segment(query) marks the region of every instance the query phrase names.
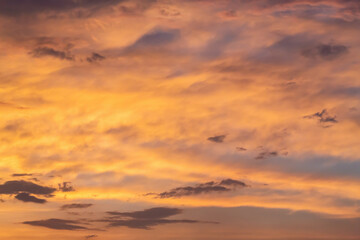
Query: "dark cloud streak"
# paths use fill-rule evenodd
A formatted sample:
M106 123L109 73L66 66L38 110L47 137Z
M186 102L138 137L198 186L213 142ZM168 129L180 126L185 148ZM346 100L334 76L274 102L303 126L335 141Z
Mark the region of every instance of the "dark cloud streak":
M99 1L89 0L80 0L82 1L74 0L60 0L62 1L54 0L2 0L0 3L0 15L15 17L31 15L41 13L57 13L69 11L76 9L89 10L90 12L94 12L106 7L118 4L124 0L103 0Z
M87 208L93 206L93 204L78 203L74 203L72 204L66 204L61 206L60 208L61 210L74 209L80 209Z
M59 230L84 230L89 228L77 225L82 223L78 222L80 221L66 220L53 218L51 219L42 220L34 221L26 221L22 223L28 225L45 227L47 228Z
M27 193L20 193L16 195L15 198L21 201L26 202L30 202L42 204L48 202L44 199L40 199Z
M12 177L16 177L29 176L33 176L33 174L29 173L16 173L12 174Z
M304 118L309 119L319 119L317 120L321 123L338 123L337 119L336 121L336 116L330 116L326 109L324 109L320 112L317 112L311 115L308 115L304 116Z
M177 208L173 208L157 207L159 208L155 208L147 209L142 211L128 212L117 212L111 211L107 212L108 214L116 216L130 217L138 219L151 219L164 218L168 217L182 213L182 210Z
M71 184L71 182L62 182L64 183L59 183L58 186L59 190L63 192L68 192L75 191L74 187Z
M104 60L106 57L103 56L97 53L93 52L91 56L86 58L87 61L91 63L94 62L96 62Z
M348 48L346 46L342 45L322 44L321 44L311 48L303 50L302 55L309 58L319 58L326 60L333 60L347 53L348 52Z
M219 135L217 136L209 137L207 140L218 143L222 143L226 137L226 135Z
M0 185L0 194L16 194L20 192L25 192L40 195L49 195L55 192L57 190L54 188L42 186L31 182L20 180L22 181L18 181L16 180L14 181L8 181L3 184Z
M231 179L226 179L219 182L209 182L201 184L198 184L194 186L188 186L175 188L169 191L164 192L160 193L149 193L145 195L153 195L157 198L175 198L179 197L197 195L202 194L227 192L239 188L247 187L249 186L240 181L235 180Z
M42 57L49 56L63 60L73 61L74 59L74 57L70 52L66 51L62 51L56 50L52 48L46 47L40 47L36 48L32 51L30 53L33 57L37 58Z
M124 226L130 228L149 230L150 227L164 224L177 223L200 223L200 221L195 220L179 219L181 220L175 219L165 219L168 217L176 215L182 213L182 209L174 208L159 207L157 208L152 208L141 211L129 212L116 212L112 211L107 213L113 217L100 220L98 221L102 222L107 222L109 227L117 227Z

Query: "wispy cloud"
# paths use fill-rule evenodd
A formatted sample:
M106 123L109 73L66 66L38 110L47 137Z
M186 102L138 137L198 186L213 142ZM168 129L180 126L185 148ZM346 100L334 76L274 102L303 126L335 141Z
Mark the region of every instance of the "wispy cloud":
M21 201L26 202L40 203L40 204L48 202L45 200L47 199L41 199L31 195L28 193L23 193L25 192L21 193L20 193L15 196L15 198Z
M82 223L79 221L72 220L68 220L52 218L50 219L41 220L35 221L26 221L22 223L28 225L44 227L52 229L61 230L83 230L88 229L85 227L80 225L78 225Z
M203 194L216 193L226 192L240 188L248 187L248 185L240 181L231 179L226 179L219 182L210 182L194 185L196 186L188 186L175 188L169 191L164 192L160 193L149 193L146 195L153 195L158 198L173 198Z
M207 140L218 143L220 143L224 142L224 141L226 137L226 135L216 135L218 136L209 137Z
M92 206L93 206L93 204L87 203L74 203L70 204L66 204L61 206L60 209L62 210L77 209L81 209L88 208Z
M48 56L56 58L63 60L67 60L71 61L75 59L75 58L70 52L66 51L62 51L56 50L52 48L46 47L39 47L30 52L30 54L34 57L38 58L40 57L44 57Z
M201 223L201 221L184 219L165 219L168 217L182 213L182 209L172 208L167 208L161 207L148 209L142 211L128 212L106 212L114 217L103 219L98 221L104 222L108 222L109 227L119 227L123 226L131 228L142 229L148 230L154 226L166 224L183 223L190 223L192 224L197 223Z

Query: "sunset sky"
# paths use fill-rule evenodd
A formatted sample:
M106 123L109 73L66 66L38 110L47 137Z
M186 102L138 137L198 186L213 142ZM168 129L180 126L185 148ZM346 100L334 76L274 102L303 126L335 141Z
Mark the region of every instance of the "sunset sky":
M7 240L244 240L360 240L360 1L356 0L0 0L0 240Z

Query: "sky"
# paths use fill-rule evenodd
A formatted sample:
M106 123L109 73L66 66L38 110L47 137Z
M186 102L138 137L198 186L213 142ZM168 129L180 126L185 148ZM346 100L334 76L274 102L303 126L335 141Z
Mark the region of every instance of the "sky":
M121 240L184 240L360 240L360 2L355 0L71 0L0 0L0 240Z

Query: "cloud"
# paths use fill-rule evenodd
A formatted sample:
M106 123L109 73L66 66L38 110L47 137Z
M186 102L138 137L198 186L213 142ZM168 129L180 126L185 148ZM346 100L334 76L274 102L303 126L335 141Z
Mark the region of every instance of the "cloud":
M25 202L29 202L38 203L42 204L48 202L44 199L40 199L36 197L31 195L28 193L20 193L16 195L15 198L21 201Z
M75 9L85 9L90 10L93 12L105 7L118 4L124 0L104 0L100 1L86 0L77 1L79 0L64 0L60 1L54 0L29 0L25 1L21 0L2 0L0 3L0 15L11 16L16 17L24 15L36 14L38 13L47 12L54 13L68 11Z
M180 37L180 31L177 29L158 29L150 31L142 36L132 44L129 46L125 48L124 52L127 53L133 52L139 50L143 50L163 48L167 45L174 42L175 41Z
M176 208L157 207L159 208L155 208L147 209L142 211L128 212L114 212L110 211L106 213L117 216L130 217L140 219L153 219L164 218L168 217L182 213L182 210L177 208Z
M58 186L59 190L63 192L68 192L75 191L74 187L71 184L71 182L62 182L64 183L59 183Z
M78 203L75 203L71 204L66 204L61 206L60 208L61 210L74 209L78 209L87 208L93 206L93 204L88 204Z
M85 239L89 239L98 237L98 235L97 235L91 234L93 235L89 235L85 236Z
M227 29L221 29L221 31L217 32L216 36L207 42L203 49L199 52L200 56L206 60L213 60L223 56L227 47L233 42L237 39L239 30L234 31L234 29L229 30Z
M243 147L236 147L236 150L241 151L247 151L247 149Z
M278 156L278 152L276 151L263 151L259 153L255 159L260 160L271 157L275 157Z
M4 102L0 101L0 107L12 108L16 109L20 109L24 110L25 109L29 109L26 107L20 106L12 103L6 102Z
M226 186L230 186L239 187L237 186L244 187L248 186L244 183L240 181L231 179L226 179L222 180L219 184L220 185Z
M326 109L324 109L320 112L317 112L311 115L304 116L304 118L311 119L319 119L317 120L321 123L338 123L337 119L336 121L336 116L330 116Z
M91 63L91 62L95 62L105 60L103 59L107 58L97 53L93 52L91 56L86 58L87 61Z
M164 8L160 10L160 14L167 17L173 17L181 15L181 12L177 11L179 10L168 8Z
M106 212L113 216L110 218L99 220L102 222L108 222L110 227L114 227L125 226L130 228L143 229L149 230L153 226L164 224L177 223L199 223L200 221L195 220L179 219L181 220L165 219L168 217L182 213L182 209L174 208L159 207L157 208L152 208L141 211L129 212Z
M300 33L302 34L288 35L283 37L269 46L264 47L260 49L249 58L258 62L262 62L276 64L288 64L298 60L298 57L303 49L309 48L316 44L318 40L316 36L312 36L306 33Z
M328 43L330 44L322 43L325 41L323 36L309 33L311 32L305 32L291 35L286 35L281 38L273 43L269 46L263 47L251 54L249 60L266 63L273 64L285 64L287 65L292 64L295 66L302 67L302 58L317 60L334 60L344 55L349 52L348 47L340 44L336 44ZM306 68L309 68L308 64Z
M55 49L47 47L40 47L36 48L32 51L30 53L32 56L36 58L49 56L63 60L67 60L71 61L74 60L74 56L69 52L55 50Z
M167 44L173 42L179 34L179 30L174 29L170 29L168 30L158 30L150 32L146 34L141 37L135 42L133 46L157 46Z
M222 143L226 137L226 135L219 135L217 136L209 137L207 140L218 143Z
M226 179L219 182L209 182L201 184L198 184L194 186L179 187L166 192L158 193L149 193L145 195L155 195L155 197L160 198L175 198L179 197L196 195L203 194L218 192L226 192L237 189L238 188L248 187L249 186L240 181L235 180L231 179Z
M12 177L16 177L29 176L33 176L33 174L29 173L16 173L12 174Z
M304 7L304 6L308 7L325 6L329 5L331 6L335 6L334 3L338 4L342 4L337 6L339 11L340 10L346 9L351 7L355 12L360 5L359 1L355 0L262 0L256 1L246 0L241 1L244 3L252 4L258 8L261 9L265 10L273 8L289 7L297 5L300 6ZM290 9L288 8L283 8L286 9Z
M28 225L45 227L47 228L61 230L84 230L89 228L77 225L82 223L78 222L80 221L66 220L53 218L51 219L42 220L36 221L26 221L22 223L24 224L28 224Z
M349 48L343 45L322 44L317 45L317 46L303 50L302 52L303 56L310 58L314 58L315 59L320 57L321 59L328 60L333 60L347 53Z
M25 192L34 194L39 195L49 195L55 192L56 190L55 188L47 187L43 186L30 182L22 180L19 181L17 180L13 181L8 181L3 184L0 185L0 194L16 194L20 192Z
M178 223L199 223L199 221L193 220L179 220L159 219L131 219L129 220L109 220L109 226L112 227L127 226L125 227L133 228L149 230L151 228L150 227L163 224Z

